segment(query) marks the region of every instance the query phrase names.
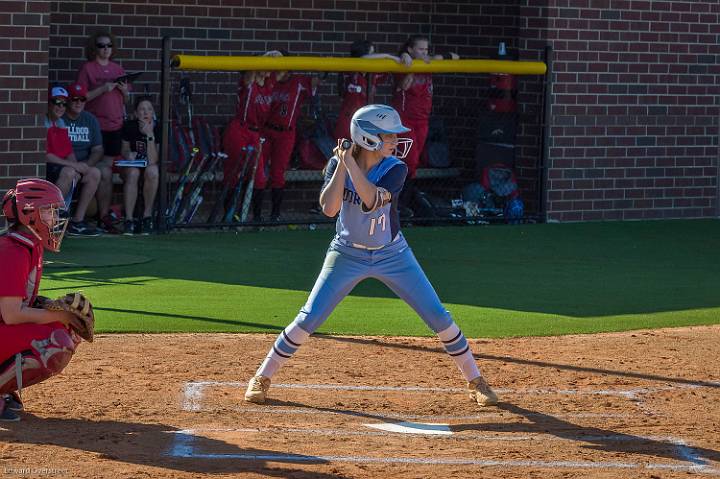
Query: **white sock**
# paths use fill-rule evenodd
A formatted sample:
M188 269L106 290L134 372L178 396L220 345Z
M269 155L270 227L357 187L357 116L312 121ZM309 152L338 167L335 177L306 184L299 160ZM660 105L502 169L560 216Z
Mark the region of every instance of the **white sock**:
M303 330L297 323L293 322L281 332L257 371L255 375L261 375L270 378L281 368L284 363L288 361L297 350L308 338L310 334Z
M449 327L444 330L437 333L446 351L451 357L462 374L466 381L471 381L481 375L467 341L459 327L453 322Z

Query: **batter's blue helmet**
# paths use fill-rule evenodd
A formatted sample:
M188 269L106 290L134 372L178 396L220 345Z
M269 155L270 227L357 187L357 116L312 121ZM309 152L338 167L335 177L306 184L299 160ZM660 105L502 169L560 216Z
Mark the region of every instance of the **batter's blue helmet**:
M390 106L377 104L372 104L363 107L357 110L352 117L350 126L351 138L353 142L370 151L377 151L383 148L383 142L379 135L382 134L402 134L410 131L410 129L404 126L397 111ZM406 157L412 145L412 139L404 138L398 138L398 143L396 147L396 156L401 159Z

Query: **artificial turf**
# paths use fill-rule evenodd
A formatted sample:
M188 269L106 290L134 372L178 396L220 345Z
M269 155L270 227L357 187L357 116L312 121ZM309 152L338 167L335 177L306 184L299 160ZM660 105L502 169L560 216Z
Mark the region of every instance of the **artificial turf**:
M552 335L720 323L720 220L678 220L674 221L588 223L470 227L408 228L403 232L444 303L468 337ZM278 332L292 320L304 303L322 263L333 230L295 231L180 233L141 237L67 238L59 255L48 254L41 294L51 296L80 288L94 301L99 332ZM430 331L411 309L378 281L370 280L360 284L337 308L319 331L355 335L430 335Z

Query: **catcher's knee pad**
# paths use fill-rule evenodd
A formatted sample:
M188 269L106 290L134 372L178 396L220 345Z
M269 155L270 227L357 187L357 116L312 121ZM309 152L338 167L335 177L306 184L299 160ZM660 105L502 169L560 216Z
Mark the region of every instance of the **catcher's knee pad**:
M47 339L33 339L27 349L8 358L0 365L0 394L8 393L43 381L61 372L70 361L77 345L68 331L64 328L53 329Z

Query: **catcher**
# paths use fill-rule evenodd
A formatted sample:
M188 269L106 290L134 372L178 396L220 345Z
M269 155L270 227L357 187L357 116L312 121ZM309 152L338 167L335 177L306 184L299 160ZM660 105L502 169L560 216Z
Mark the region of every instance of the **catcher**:
M21 418L15 413L23 408L20 393L23 388L40 382L62 371L68 363L82 339L93 341L94 317L90 303L79 293L69 294L56 300L38 297L37 293L41 282L44 249L58 253L68 221L60 218L60 211L66 207L60 189L49 181L33 178L18 181L15 188L6 193L2 202L2 211L8 222L8 230L0 236L0 353L0 421L17 421Z

